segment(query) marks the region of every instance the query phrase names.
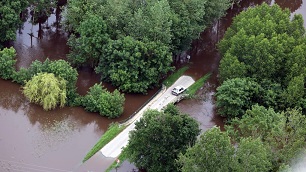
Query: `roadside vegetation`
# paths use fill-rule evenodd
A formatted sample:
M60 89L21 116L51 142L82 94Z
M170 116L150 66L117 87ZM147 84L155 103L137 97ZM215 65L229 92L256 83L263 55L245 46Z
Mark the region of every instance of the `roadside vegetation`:
M199 89L203 87L204 83L208 80L211 74L207 74L203 76L194 83L186 90L185 94L189 95L187 96L190 97L194 97Z
M107 130L102 136L99 140L88 153L87 153L82 162L84 163L85 162L89 159L95 154L99 151L108 143L114 138L122 131L126 128L125 126L121 126L117 123L112 123Z
M172 74L167 77L163 82L163 83L166 87L170 87L172 85L183 75L186 70L188 70L189 66L185 66L181 68L176 71Z

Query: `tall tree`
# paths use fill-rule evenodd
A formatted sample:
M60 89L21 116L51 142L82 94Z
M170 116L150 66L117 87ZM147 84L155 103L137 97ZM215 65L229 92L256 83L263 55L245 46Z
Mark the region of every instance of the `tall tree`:
M247 109L251 108L251 106L257 102L259 98L259 94L261 89L261 86L253 80L245 78L233 78L235 79L230 79L224 82L221 86L217 88L216 98L217 98L216 106L218 107L218 111L221 116L224 116L229 118L240 117L244 114Z
M192 146L196 142L196 137L199 133L199 126L197 122L193 119L187 115L183 114L173 114L165 113L173 110L165 110L165 112L160 112L156 110L150 110L145 112L144 116L137 122L135 124L135 129L130 134L129 142L126 148L128 159L135 164L138 168L144 168L148 171L160 172L165 171L179 171L176 164L175 160L180 152L184 153L188 146Z
M99 60L99 59L103 54L103 46L108 43L109 39L109 37L107 33L106 34L107 27L104 21L99 16L95 15L90 15L88 19L81 22L79 27L76 29L77 33L81 36L71 36L68 41L68 45L71 46L72 50L68 56L68 58L73 64L78 65L91 62L92 66L96 66Z
M199 139L194 146L187 149L186 153L180 154L178 161L182 166L182 172L206 172L217 171L228 172L232 171L235 165L234 160L234 155L235 149L231 143L230 138L226 132L221 132L219 127L214 127L201 135Z
M236 16L231 26L226 32L224 37L219 44L219 48L223 57L220 63L220 72L222 81L236 76L235 71L240 70L237 68L233 68L233 71L226 66L236 59L239 62L235 62L236 66L242 66L242 71L238 72L239 74L243 74L244 77L253 77L259 80L268 79L283 84L289 69L285 66L288 61L294 60L291 54L297 45L304 47L299 49L299 53L305 50L304 38L305 29L303 25L303 20L301 15L295 15L291 21L289 10L283 10L277 5L270 6L264 3L264 4L240 13L240 14Z
M12 47L10 48L5 48L1 51L0 49L0 77L3 79L10 79L12 78L15 71L16 58L15 60L16 53L15 49Z
M236 169L233 171L242 172L266 172L271 170L272 165L270 155L270 150L263 143L260 139L244 138L240 141L240 142L237 149L235 159L236 157L236 164L237 162Z
M7 41L14 40L16 39L16 31L18 27L19 27L21 23L20 16L21 12L25 9L28 4L28 0L13 0L15 1L7 0L2 0L0 3L0 34L0 49L2 49L2 48Z
M172 69L170 66L172 59L171 55L167 46L157 42L144 42L138 41L130 37L125 37L115 41L111 41L105 48L105 54L100 58L100 62L95 71L102 74L102 79L107 81L111 81L112 84L116 86L121 90L127 92L146 93L147 89L157 84L162 76Z

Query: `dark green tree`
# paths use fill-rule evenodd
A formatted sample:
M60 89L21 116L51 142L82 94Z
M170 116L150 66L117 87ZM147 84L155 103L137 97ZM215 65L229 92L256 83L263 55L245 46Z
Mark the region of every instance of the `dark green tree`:
M84 106L86 111L93 112L99 112L100 115L105 116L111 118L115 118L119 116L123 113L125 99L123 94L122 94L117 90L111 93L104 88L101 84L96 84L90 88L88 93L82 98L82 106Z
M1 78L6 80L7 79L12 79L13 75L15 71L15 67L16 61L15 59L16 53L15 49L12 47L10 48L5 48L1 51L0 49L0 76Z
M105 23L102 18L96 15L89 15L87 19L81 22L76 31L80 36L76 36L72 35L68 40L68 44L71 48L71 52L68 56L69 61L70 61L75 65L80 65L85 63L89 63L93 66L97 66L99 59L103 54L103 46L109 42L109 37L107 33L106 34L107 28L107 27Z
M197 122L193 119L187 115L183 114L175 115L155 110L147 110L144 115L139 121L135 123L135 129L130 133L130 137L128 145L124 150L127 151L128 159L132 162L139 168L143 168L150 172L152 171L156 172L169 171L180 171L177 167L176 160L180 152L184 153L188 146L192 146L196 142L196 137L199 133L199 126Z
M213 171L222 172L228 172L233 171L233 167L235 166L234 160L234 156L235 150L231 143L230 138L226 132L221 132L219 127L214 127L201 135L199 139L194 146L187 149L186 153L180 154L178 161L182 166L181 171L186 172L209 172Z
M102 79L106 81L110 81L113 85L118 87L121 91L127 92L146 93L147 89L157 84L162 76L168 72L172 69L170 66L172 59L171 55L169 51L168 47L158 42L146 42L146 43L136 40L131 37L123 37L125 38L114 41L111 41L105 48L105 54L101 57L100 62L96 70L97 73L101 73Z
M6 42L11 40L15 40L16 38L16 31L18 27L19 27L21 23L20 16L21 12L25 9L28 4L28 0L13 0L15 1L7 0L2 0L0 3L0 34L0 50L1 50Z
M259 95L261 88L261 86L257 83L256 82L246 78L233 78L235 79L230 79L225 81L222 85L217 88L216 98L217 98L216 106L218 107L218 113L222 116L228 117L229 118L240 117L244 114L247 109L251 108L252 105L259 101Z
M229 133L232 139L237 142L241 141L243 138L250 137L255 139L259 138L264 144L268 149L271 154L270 160L272 163L272 170L276 171L283 166L289 165L292 159L298 155L302 150L305 150L306 146L305 140L306 138L306 117L302 114L300 110L294 109L289 109L285 112L277 113L271 108L267 109L261 106L256 105L252 107L252 109L247 111L245 115L240 119L237 118L231 121L231 125L225 127Z
M244 138L242 138L239 144L236 153L236 157L235 155L237 165L235 167L237 168L233 171L242 172L266 172L270 171L272 166L270 154L270 150L266 147L260 139Z

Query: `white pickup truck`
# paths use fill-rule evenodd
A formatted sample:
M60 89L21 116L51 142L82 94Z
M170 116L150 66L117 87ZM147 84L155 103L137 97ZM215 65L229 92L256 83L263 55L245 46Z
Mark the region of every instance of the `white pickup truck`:
M172 94L177 96L178 95L185 91L187 89L185 87L181 86L177 86L174 88L173 89L171 92Z

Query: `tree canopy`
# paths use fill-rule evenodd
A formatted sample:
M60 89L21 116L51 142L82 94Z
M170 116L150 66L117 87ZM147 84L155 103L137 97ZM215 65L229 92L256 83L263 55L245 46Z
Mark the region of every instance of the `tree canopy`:
M16 62L15 55L16 57L16 52L14 48L5 48L1 51L0 49L0 77L4 79L12 79L13 75L15 71L15 66Z
M33 78L27 82L23 88L23 92L24 94L30 101L31 102L39 104L43 106L44 110L48 110L53 109L59 104L62 108L65 105L66 101L66 83L67 81L59 77L55 77L53 73L38 73L37 75L33 76Z
M156 172L167 171L179 171L178 167L175 160L176 160L180 152L184 152L189 146L194 144L196 140L196 137L199 133L199 126L197 122L193 119L187 115L183 114L177 114L177 111L173 110L166 110L162 112L155 110L149 110L145 112L143 117L139 121L135 123L135 130L131 131L128 145L126 148L128 159L136 165L137 167L146 169L150 172L152 171Z
M2 0L0 3L0 32L1 30L0 39L0 50L1 50L5 42L16 39L16 31L19 26L20 26L21 22L20 17L20 13L25 9L28 4L28 0L13 0L15 1L7 0Z
M82 106L84 106L86 111L93 112L99 112L100 115L105 116L110 118L114 118L120 116L123 112L125 99L123 94L122 94L117 90L111 93L104 88L101 84L96 84L90 88L88 92L82 99Z
M138 41L131 37L125 37L119 40L111 41L105 49L105 53L104 57L101 57L100 62L95 71L102 74L102 79L109 81L116 86L121 90L127 92L136 92L145 93L147 89L157 84L162 75L165 75L168 71L172 69L170 66L172 59L168 47L161 44L157 42L150 42L146 43Z
M146 93L147 89L158 83L162 77L172 69L170 66L172 61L171 55L180 53L188 49L192 40L198 38L200 33L214 20L225 14L225 10L229 7L230 3L228 0L219 0L215 2L204 0L192 0L188 1L168 0L153 1L153 0L144 1L134 0L119 1L109 0L102 1L94 0L69 0L65 16L66 29L74 34L69 38L68 45L72 48L68 59L76 66L87 64L94 66L98 66L96 71L102 74L102 80L110 82L124 92L135 92Z
M277 5L270 6L265 3L242 12L234 18L233 22L226 32L224 37L218 45L220 51L223 56L219 65L220 78L222 85L218 88L217 99L217 104L222 115L237 116L237 111L246 110L246 108L237 107L230 107L240 101L243 105L248 104L248 108L253 104L259 103L261 105L268 107L272 107L276 110L284 110L289 107L300 107L305 109L305 96L304 92L305 86L306 69L305 65L306 59L306 46L305 29L303 25L303 19L301 15L295 15L291 20L289 10L283 10ZM232 90L228 87L229 83L239 80L233 78L250 78L255 81L260 89L259 95L257 99L252 99L253 91L248 89L246 85L235 86ZM225 88L229 88L228 92L243 91L237 96L231 96L225 92ZM224 114L224 109L234 109L234 111ZM249 99L250 101L242 100L240 98ZM225 104L225 100L232 103Z
M227 172L231 171L232 167L234 164L234 157L235 149L231 143L230 138L226 132L221 132L219 127L214 127L201 135L199 139L194 146L188 148L185 154L180 154L178 162L182 165L182 172L191 172L189 171L198 172L205 172L218 171Z

